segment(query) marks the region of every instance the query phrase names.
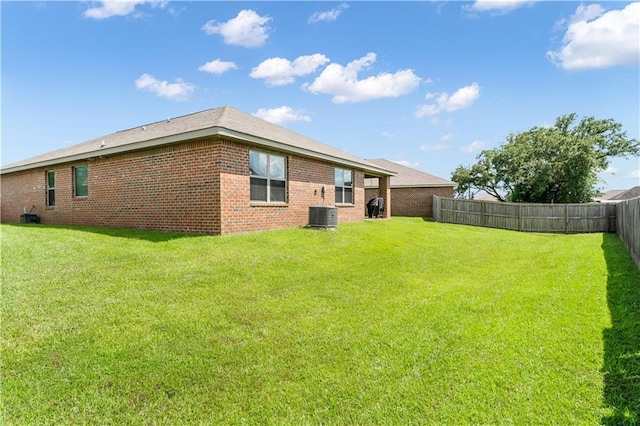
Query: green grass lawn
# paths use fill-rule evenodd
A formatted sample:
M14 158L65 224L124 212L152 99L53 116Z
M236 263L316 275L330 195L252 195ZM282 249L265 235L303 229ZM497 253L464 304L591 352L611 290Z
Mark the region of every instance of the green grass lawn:
M2 414L4 424L178 424L182 423L317 424L619 424L640 422L640 274L615 234L541 235L425 222L420 219L398 218L341 225L336 232L295 229L220 237L196 236L98 228L51 227L42 225L1 225L2 269Z

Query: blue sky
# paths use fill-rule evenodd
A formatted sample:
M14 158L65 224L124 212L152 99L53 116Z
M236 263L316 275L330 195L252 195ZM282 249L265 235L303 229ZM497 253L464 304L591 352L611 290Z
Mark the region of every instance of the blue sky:
M386 158L447 179L456 166L472 164L480 150L501 145L509 133L552 124L559 115L575 112L581 117L612 118L621 123L630 137L640 138L640 2L544 2L510 0L465 2L182 2L163 1L69 2L1 2L2 165L121 130L222 105L233 106L364 158ZM610 169L601 173L603 189L624 189L640 184L640 158L612 161Z

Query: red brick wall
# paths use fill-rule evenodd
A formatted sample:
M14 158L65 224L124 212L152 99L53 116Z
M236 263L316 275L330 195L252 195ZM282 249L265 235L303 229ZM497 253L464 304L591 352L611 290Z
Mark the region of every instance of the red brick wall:
M221 216L222 220L222 234L302 226L308 225L309 206L320 205L335 205L334 173L335 165L293 155L285 155L287 159L287 203L270 204L250 201L249 180L249 146L232 142L222 142L224 153L219 157L224 159L221 168L221 192L223 196ZM358 220L362 220L361 212L364 207L364 173L355 171L354 205L338 207L338 223ZM252 148L262 152L273 152L259 148ZM322 197L322 186L325 186L324 201ZM275 152L278 156L284 153Z
M287 154L288 200L286 204L273 205L249 202L249 146L234 141L210 139L102 158L1 175L1 221L6 222L18 222L25 206L27 211L34 205L32 213L40 215L43 223L104 226L209 234L227 234L268 229L302 226L308 224L308 206L323 204L321 188L324 184L326 190L324 204L335 205L334 178L334 165L315 160ZM358 220L362 220L364 208L364 173L356 170L354 174L354 205L338 207L338 223ZM88 165L88 197L73 198L72 166ZM56 208L46 208L45 172L54 169L56 181Z
M218 173L215 161L215 144L210 141L201 141L90 160L2 175L2 222L17 222L24 204L30 199L36 207L32 213L40 215L43 223L105 226L196 233L220 233L220 221L219 208L220 202ZM72 166L88 165L88 197L73 198ZM56 188L56 204L54 209L45 207L45 170L55 170Z
M391 196L393 205L392 216L429 217L433 217L433 194L443 197L453 197L453 187L428 187L426 188L391 188ZM378 195L378 188L366 188L366 199L368 200Z
M20 222L20 215L31 210L33 214L42 215L45 209L45 169L39 169L35 171L26 171L13 173L10 175L1 175L0 180L1 194L0 203L1 207L0 212L0 219L4 222ZM62 176L56 178L62 180Z

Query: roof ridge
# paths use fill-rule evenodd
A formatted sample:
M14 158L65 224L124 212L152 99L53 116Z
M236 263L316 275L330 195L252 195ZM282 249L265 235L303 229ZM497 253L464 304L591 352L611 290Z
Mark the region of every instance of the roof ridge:
M169 122L172 120L176 120L183 119L187 117L212 111L217 110L222 110L229 107L227 105L222 107L218 107L210 108L205 110L193 112L173 117L169 116L165 119L152 122L144 124L137 125L127 129L119 130L104 136L108 136L112 134L121 133L129 131L148 126Z

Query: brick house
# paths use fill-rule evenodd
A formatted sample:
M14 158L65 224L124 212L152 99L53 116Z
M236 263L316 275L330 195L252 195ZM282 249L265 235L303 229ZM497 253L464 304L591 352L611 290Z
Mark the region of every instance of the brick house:
M395 171L396 175L390 178L391 182L390 198L393 205L392 216L433 217L433 194L442 197L453 197L453 193L456 183L430 174L383 159L373 159L368 161L382 168ZM366 201L379 195L380 190L385 191L385 186L380 184L379 178L372 177L365 179L365 196Z
M308 223L310 206L326 204L337 207L338 223L363 220L365 204L365 178L378 178L383 196L389 197L389 179L394 173L383 167L227 106L200 112L128 129L1 167L1 221L19 222L22 214L29 211L39 216L42 223L55 224L103 226L205 234L229 234L269 229L303 226Z

